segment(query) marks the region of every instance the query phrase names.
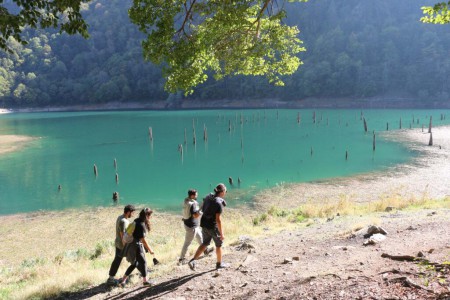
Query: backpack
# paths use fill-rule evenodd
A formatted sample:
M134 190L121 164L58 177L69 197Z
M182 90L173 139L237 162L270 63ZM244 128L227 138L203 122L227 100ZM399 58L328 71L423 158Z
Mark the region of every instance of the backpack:
M135 229L136 224L135 222L131 222L127 227L124 233L123 238L123 242L126 244L131 243L133 240L133 233Z

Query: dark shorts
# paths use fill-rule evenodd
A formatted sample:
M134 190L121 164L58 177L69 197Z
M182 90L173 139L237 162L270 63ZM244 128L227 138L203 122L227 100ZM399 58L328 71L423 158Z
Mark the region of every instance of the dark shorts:
M211 242L211 238L214 241L216 248L220 248L222 245L222 241L220 238L220 234L217 228L211 229L203 227L202 226L203 244L205 246L209 246Z

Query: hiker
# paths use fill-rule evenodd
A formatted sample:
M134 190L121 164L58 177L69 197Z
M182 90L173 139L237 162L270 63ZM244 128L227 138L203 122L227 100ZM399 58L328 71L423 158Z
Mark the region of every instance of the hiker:
M200 227L200 220L202 213L199 206L198 202L196 200L198 196L198 192L194 188L187 191L189 196L184 199L183 208L183 220L185 231L185 240L181 252L179 260L180 265L186 262L185 256L189 247L195 237L200 246L203 242L202 231ZM207 248L204 250L204 254L207 255L214 250L211 248Z
M148 268L147 267L146 252L149 252L151 254L155 254L151 248L146 241L145 237L150 230L150 218L153 212L150 208L145 208L139 213L139 217L134 220L135 224L135 228L133 232L133 241L127 244L124 250L124 255L131 264L127 269L123 277L118 281L122 286L126 284L129 276L136 267L137 267L143 278L143 286L150 286L151 284L147 279Z
M116 285L118 281L114 278L117 272L123 258L122 253L125 244L123 240L124 233L130 223L128 219L132 217L135 210L135 207L132 205L126 205L124 208L124 213L117 218L116 223L116 228L115 251L115 257L111 265L109 272L109 277L107 281L107 285Z
M195 260L203 253L213 239L216 247L216 257L217 255L216 269L226 268L228 265L222 262L222 252L221 248L224 238L221 215L226 204L224 197L227 191L225 184L219 183L214 190L214 194L211 193L204 198L203 207L203 214L201 220L201 224L203 239L203 243L198 248L193 258L188 263L191 270L195 270L196 265Z

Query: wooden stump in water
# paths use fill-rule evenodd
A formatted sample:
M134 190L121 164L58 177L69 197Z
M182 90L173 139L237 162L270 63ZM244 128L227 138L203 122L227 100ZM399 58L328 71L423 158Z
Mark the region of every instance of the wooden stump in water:
M117 192L113 192L113 198L112 196L113 201L118 201L120 197L119 198L119 193Z
M430 116L429 128L428 133L431 133L432 131L432 116Z
M429 144L427 145L432 146L433 144L433 140L432 133L430 133L430 135Z
M153 138L152 127L149 127L149 137L150 141L153 141Z
M373 133L373 151L377 150L376 149L376 136L374 131Z

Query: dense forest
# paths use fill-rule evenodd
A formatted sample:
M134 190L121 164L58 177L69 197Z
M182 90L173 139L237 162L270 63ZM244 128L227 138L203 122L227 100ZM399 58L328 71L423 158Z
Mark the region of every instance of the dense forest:
M330 98L405 97L419 102L446 101L450 100L450 31L448 25L433 25L420 23L421 7L434 1L402 0L395 1L387 0L321 0L287 5L287 23L298 25L301 31L300 37L308 51L299 54L304 63L294 75L286 78L284 87L276 87L269 84L265 78L240 76L217 81L211 78L186 99L216 100L227 99L241 99L256 101L263 99L297 100L310 97L319 98ZM146 102L165 100L170 101L185 97L180 93L172 96L163 90L164 81L160 67L143 61L141 42L144 37L129 20L127 12L132 0L94 0L82 10L89 26L90 38L86 40L79 36L71 36L48 30L27 30L25 35L30 44L24 46L11 41L15 54L0 53L0 106L13 107L56 106L113 102Z

